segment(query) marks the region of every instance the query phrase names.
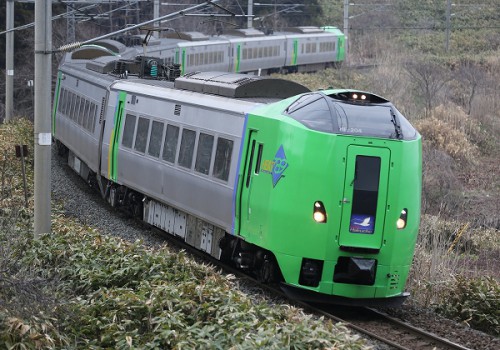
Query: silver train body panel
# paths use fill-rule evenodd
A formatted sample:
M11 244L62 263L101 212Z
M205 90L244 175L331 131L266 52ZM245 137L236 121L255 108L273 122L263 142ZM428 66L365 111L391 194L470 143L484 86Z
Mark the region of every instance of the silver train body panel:
M205 219L209 222L231 232L232 222L232 200L236 178L238 153L240 148L246 113L259 104L187 91L176 90L162 86L167 84L160 82L146 85L132 81L118 81L111 86L106 121L113 121L113 114L117 107L118 95L121 91L127 94L124 116L131 115L149 120L147 145L149 145L153 125L162 125L162 139L165 138L166 126L170 125L180 128L177 149L182 141L183 132L187 129L196 133L193 149L197 151L201 133L213 136L214 144L222 137L233 142L231 157L232 161L227 182L212 177L215 157L215 147L213 147L210 167L207 175L195 170L196 155L192 157L189 167L180 166L178 156L174 163L167 162L159 157L151 156L147 148L145 152L123 147L121 140L117 157L118 169L116 182L136 190L163 203ZM113 130L113 122L107 122L104 131L102 153L102 164L101 175L108 178L110 169L109 148Z

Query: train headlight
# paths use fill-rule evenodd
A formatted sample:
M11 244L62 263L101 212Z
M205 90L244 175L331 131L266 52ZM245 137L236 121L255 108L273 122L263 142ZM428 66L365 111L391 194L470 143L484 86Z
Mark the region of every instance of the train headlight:
M398 219L396 223L397 229L403 229L406 227L407 221L408 210L405 207L401 212L400 216Z
M321 223L326 223L327 219L325 207L321 201L317 201L314 203L313 212L313 217L316 222Z

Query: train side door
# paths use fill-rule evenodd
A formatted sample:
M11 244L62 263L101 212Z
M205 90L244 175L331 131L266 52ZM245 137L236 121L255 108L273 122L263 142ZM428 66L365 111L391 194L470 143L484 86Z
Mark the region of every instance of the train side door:
M342 212L339 239L339 245L350 248L357 248L380 249L382 245L386 208L390 158L390 150L386 148L366 147L351 145L347 149L346 172L344 187L344 195L341 201L342 205Z
M240 209L239 213L240 231L243 230L248 232L251 228L252 209L255 199L252 195L252 186L256 169L262 155L262 144L257 143L257 131L251 130L250 132L243 175L243 178L240 196Z

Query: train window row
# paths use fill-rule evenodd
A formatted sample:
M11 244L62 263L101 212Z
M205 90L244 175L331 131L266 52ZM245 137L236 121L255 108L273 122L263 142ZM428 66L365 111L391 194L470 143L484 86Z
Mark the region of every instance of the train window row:
M315 43L310 43L302 44L301 47L301 53L305 53L307 54L312 53L316 53L318 50L318 43L313 42ZM335 51L335 42L320 42L319 45L319 52L331 52Z
M320 42L319 45L319 52L331 52L335 51L335 42Z
M58 105L58 112L77 123L85 129L94 134L98 108L97 104L66 89L62 88L60 94L60 101Z
M136 151L142 153L146 153L152 157L159 158L174 165L177 157L177 165L187 169L191 169L193 162L193 158L196 156L194 164L194 171L206 175L210 175L210 169L213 162L212 176L220 180L227 181L229 177L229 173L233 146L233 141L222 137L218 137L215 143L215 136L204 132L197 132L188 128L182 128L182 134L179 126L164 123L143 117L138 117L132 114L126 114L122 140L122 146ZM216 144L214 157L213 158L214 144Z
M224 55L223 51L219 51L215 52L208 52L196 53L190 54L187 56L188 60L187 64L190 66L193 66L213 64L222 63L224 60Z
M266 57L276 57L280 55L280 48L279 44L274 46L259 47L247 48L243 48L242 53L242 58L243 60L248 59L254 59Z
M301 53L316 53L317 49L317 43L306 43L301 45ZM305 47L305 51L304 49Z

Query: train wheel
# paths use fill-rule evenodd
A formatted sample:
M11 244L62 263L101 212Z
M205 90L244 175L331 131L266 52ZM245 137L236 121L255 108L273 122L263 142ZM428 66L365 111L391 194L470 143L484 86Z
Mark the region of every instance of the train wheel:
M58 156L62 157L67 156L68 150L68 148L62 143L58 140L56 140L56 148Z
M262 263L258 271L258 275L257 276L259 280L260 281L264 283L274 283L278 281L278 268L273 258L267 255L264 258Z
M110 190L109 194L109 198L108 200L110 204L112 207L116 207L118 203L118 192L116 188L117 187L111 187Z

